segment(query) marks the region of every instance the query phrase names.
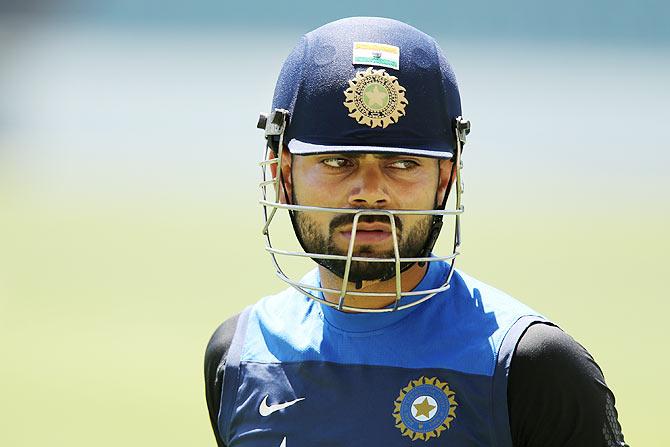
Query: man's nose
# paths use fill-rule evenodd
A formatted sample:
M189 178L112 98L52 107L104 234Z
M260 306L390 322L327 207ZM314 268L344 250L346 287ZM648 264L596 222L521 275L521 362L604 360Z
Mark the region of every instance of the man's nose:
M389 199L387 184L385 180L384 175L380 168L375 163L375 166L361 166L359 169L351 187L349 195L349 204L353 207L384 208L388 205Z

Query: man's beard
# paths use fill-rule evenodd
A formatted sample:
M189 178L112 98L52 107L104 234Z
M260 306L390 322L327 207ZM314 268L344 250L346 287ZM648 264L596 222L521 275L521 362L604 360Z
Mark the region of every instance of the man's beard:
M319 229L317 223L303 212L296 212L294 216L294 225L299 241L307 253L313 253L337 255L347 255L347 250L343 250L336 247L333 238L338 228L348 224L353 226L354 214L340 214L330 222L328 235L324 235ZM398 216L393 216L396 226L399 254L401 258L410 258L423 256L423 251L431 228L432 216L425 216L404 234L404 225ZM395 262L351 261L348 281L352 282L388 280L394 277L396 272ZM369 245L355 245L353 256L380 258L395 258L393 247L385 251L377 252ZM346 264L346 260L319 259L313 258L315 262L328 269L340 278L344 278ZM362 223L382 222L390 224L388 215L362 215L358 221ZM407 267L413 263L401 263L401 270Z

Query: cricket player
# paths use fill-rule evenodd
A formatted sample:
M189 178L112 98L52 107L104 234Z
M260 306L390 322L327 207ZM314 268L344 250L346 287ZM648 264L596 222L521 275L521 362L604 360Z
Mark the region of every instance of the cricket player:
M284 63L277 82L271 112L258 120L266 140L263 180L264 237L277 274L290 285L287 290L265 298L222 324L212 336L205 357L206 399L218 446L298 447L327 446L489 446L506 447L625 446L611 392L606 385L601 370L586 350L556 325L517 300L455 268L460 239L462 153L471 124L462 117L460 96L452 68L433 38L406 24L391 19L356 17L331 22L303 36ZM281 212L289 215L302 250L287 250L276 246L272 226ZM283 268L284 259L313 259L315 269L293 279ZM440 231L453 242L451 253L432 253Z

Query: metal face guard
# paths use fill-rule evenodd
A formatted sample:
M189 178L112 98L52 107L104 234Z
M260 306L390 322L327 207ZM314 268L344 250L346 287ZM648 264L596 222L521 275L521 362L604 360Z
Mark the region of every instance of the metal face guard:
M461 240L460 233L460 216L464 210L461 200L463 187L461 175L462 163L461 154L463 145L471 124L460 117L456 119L454 128L456 135L456 150L454 155L456 171L455 183L456 187L455 209L445 209L415 210L335 208L297 205L280 203L281 186L280 163L284 149L284 131L288 123L288 111L276 109L269 115L261 115L257 127L264 129L267 142L260 165L262 172L262 180L259 185L262 195L260 202L263 211L264 225L262 231L266 241L265 248L270 255L278 277L302 293L316 301L339 310L367 313L380 313L401 310L417 305L448 289L454 270L454 266ZM270 226L278 209L293 211L320 212L342 214L353 214L353 223L347 254L341 255L282 250L273 246L270 231ZM452 254L445 256L430 256L407 258L400 258L395 217L403 215L455 216ZM345 262L345 266L341 290L320 287L293 280L284 272L278 260L279 256L319 259L339 260ZM393 241L393 257L381 258L354 256L354 248L358 224L360 216L385 216L389 219ZM395 292L361 292L349 289L349 278L352 261L395 263ZM439 288L402 292L401 271L401 263L421 263L439 261L450 261L449 273L443 284ZM345 296L396 297L393 306L375 309L344 305ZM338 303L328 301L318 295L319 292L339 295ZM412 298L421 297L408 303L402 303L402 299L407 297ZM273 176L270 169L275 164L278 173ZM268 191L268 187L274 187L274 192ZM271 151L277 156L269 158Z

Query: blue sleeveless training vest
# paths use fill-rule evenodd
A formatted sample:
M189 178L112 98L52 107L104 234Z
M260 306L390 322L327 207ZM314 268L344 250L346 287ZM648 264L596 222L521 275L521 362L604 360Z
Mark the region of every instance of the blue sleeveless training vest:
M360 314L342 313L309 299L293 289L265 298L242 313L225 364L225 374L218 422L221 435L229 446L307 447L324 446L512 446L507 407L507 378L512 354L520 337L530 324L545 320L539 314L507 295L456 270L448 290L421 304L402 311L382 314ZM441 286L447 275L449 264L432 261L417 291ZM318 274L315 269L302 281L318 285Z

